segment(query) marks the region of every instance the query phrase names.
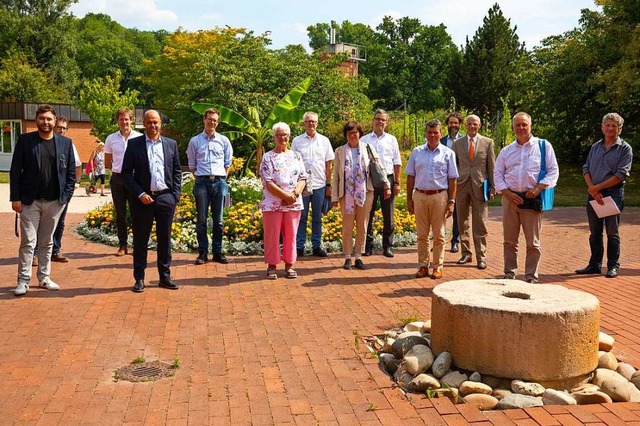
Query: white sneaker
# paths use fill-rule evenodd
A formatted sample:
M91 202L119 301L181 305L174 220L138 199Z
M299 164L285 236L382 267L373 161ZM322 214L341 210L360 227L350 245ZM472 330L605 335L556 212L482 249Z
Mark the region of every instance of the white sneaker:
M27 293L29 289L29 284L24 282L18 282L16 289L14 291L15 296L19 296L23 295Z
M47 277L40 282L39 286L48 290L52 291L56 291L60 289L59 285L54 282L48 277Z

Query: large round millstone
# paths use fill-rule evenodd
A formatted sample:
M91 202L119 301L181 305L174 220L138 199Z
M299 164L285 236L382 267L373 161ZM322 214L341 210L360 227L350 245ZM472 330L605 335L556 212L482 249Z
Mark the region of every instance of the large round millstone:
M599 300L586 292L573 290L557 285L534 285L516 280L485 279L450 281L437 286L433 289L432 310L431 348L436 355L446 351L452 354L454 364L459 368L504 378L514 378L539 382L561 382L582 377L593 371L598 366L598 341L600 314Z

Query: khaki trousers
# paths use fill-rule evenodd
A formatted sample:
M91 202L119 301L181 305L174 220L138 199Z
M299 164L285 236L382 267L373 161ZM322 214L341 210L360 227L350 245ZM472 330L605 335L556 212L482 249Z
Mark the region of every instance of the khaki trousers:
M415 191L413 195L414 211L417 229L418 260L421 266L429 266L430 246L429 235L431 230L433 234L433 259L430 266L435 269L443 267L444 257L445 229L445 215L448 199L447 191L443 191L437 194L429 195Z
M480 200L473 195L472 186L472 182L468 181L464 186L458 187L458 191L456 197L457 218L461 244L461 254L471 256L470 234L473 234L473 242L476 254L476 258L477 262L486 261L487 236L488 234L486 223L488 219L488 204L484 199ZM471 233L470 231L469 214L471 210Z
M342 236L343 254L349 259L353 251L353 236L354 224L357 229L355 240L355 250L356 258L360 258L361 254L363 253L369 217L373 201L373 191L368 191L365 200L364 206L360 207L355 205L355 213L349 214L345 212L345 197L340 198L340 206L343 219Z
M525 209L520 209L515 203L507 201L506 197L502 197L503 228L504 240L503 246L504 250L504 273L508 275L516 275L518 266L518 247L520 228L522 228L525 237L526 245L525 275L525 279L533 278L538 279L538 267L541 256L540 233L542 226L543 213Z
M37 277L40 282L50 276L50 267L53 244L53 234L65 205L60 204L58 200L49 201L43 200L35 200L32 204L28 205L23 204L20 216L20 226L21 238L19 250L18 275L18 282L30 283L32 264L36 242L38 245L38 262Z

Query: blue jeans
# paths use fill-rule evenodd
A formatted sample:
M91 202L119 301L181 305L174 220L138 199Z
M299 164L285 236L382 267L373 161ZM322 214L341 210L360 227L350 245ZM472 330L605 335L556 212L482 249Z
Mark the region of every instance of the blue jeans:
M211 179L202 177L196 177L193 193L195 198L197 214L196 231L199 253L204 254L208 253L207 223L207 218L210 207L212 219L212 254L217 255L222 254L223 220L223 211L225 195L229 192L226 180L222 178Z
M309 209L311 203L312 217L312 248L315 249L321 248L322 226L322 207L325 196L326 186L318 189L314 189L312 195L307 197L303 197L303 204L304 208L301 215L296 238L296 246L298 250L304 250L307 232L306 232Z
M607 269L619 268L620 246L619 226L620 218L619 214L599 219L594 210L589 203L587 203L587 211L590 233L589 240L591 252L591 256L589 262L589 267L601 268L604 254L603 230L606 230L607 238ZM611 196L618 207L622 212L624 205L624 189L622 186L615 188L608 188L600 192L604 197ZM588 196L588 201L594 200L591 196Z

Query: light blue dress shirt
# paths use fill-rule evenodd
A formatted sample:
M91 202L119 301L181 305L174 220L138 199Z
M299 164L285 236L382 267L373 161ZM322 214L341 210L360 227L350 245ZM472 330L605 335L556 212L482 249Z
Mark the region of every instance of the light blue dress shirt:
M405 171L407 175L415 177L414 188L422 190L431 190L448 189L448 179L458 178L458 173L455 161L455 154L451 149L440 143L436 149L432 151L429 148L427 143L414 148L408 161Z
M151 185L150 187L151 191L161 191L169 188L168 187L165 182L165 171L164 152L161 137L155 142L147 137L146 140L146 146L149 163L151 178Z
M230 167L233 151L231 144L228 138L216 132L210 139L204 131L193 137L190 141L187 148L188 166L190 170L195 170L195 176L226 176L226 169Z

